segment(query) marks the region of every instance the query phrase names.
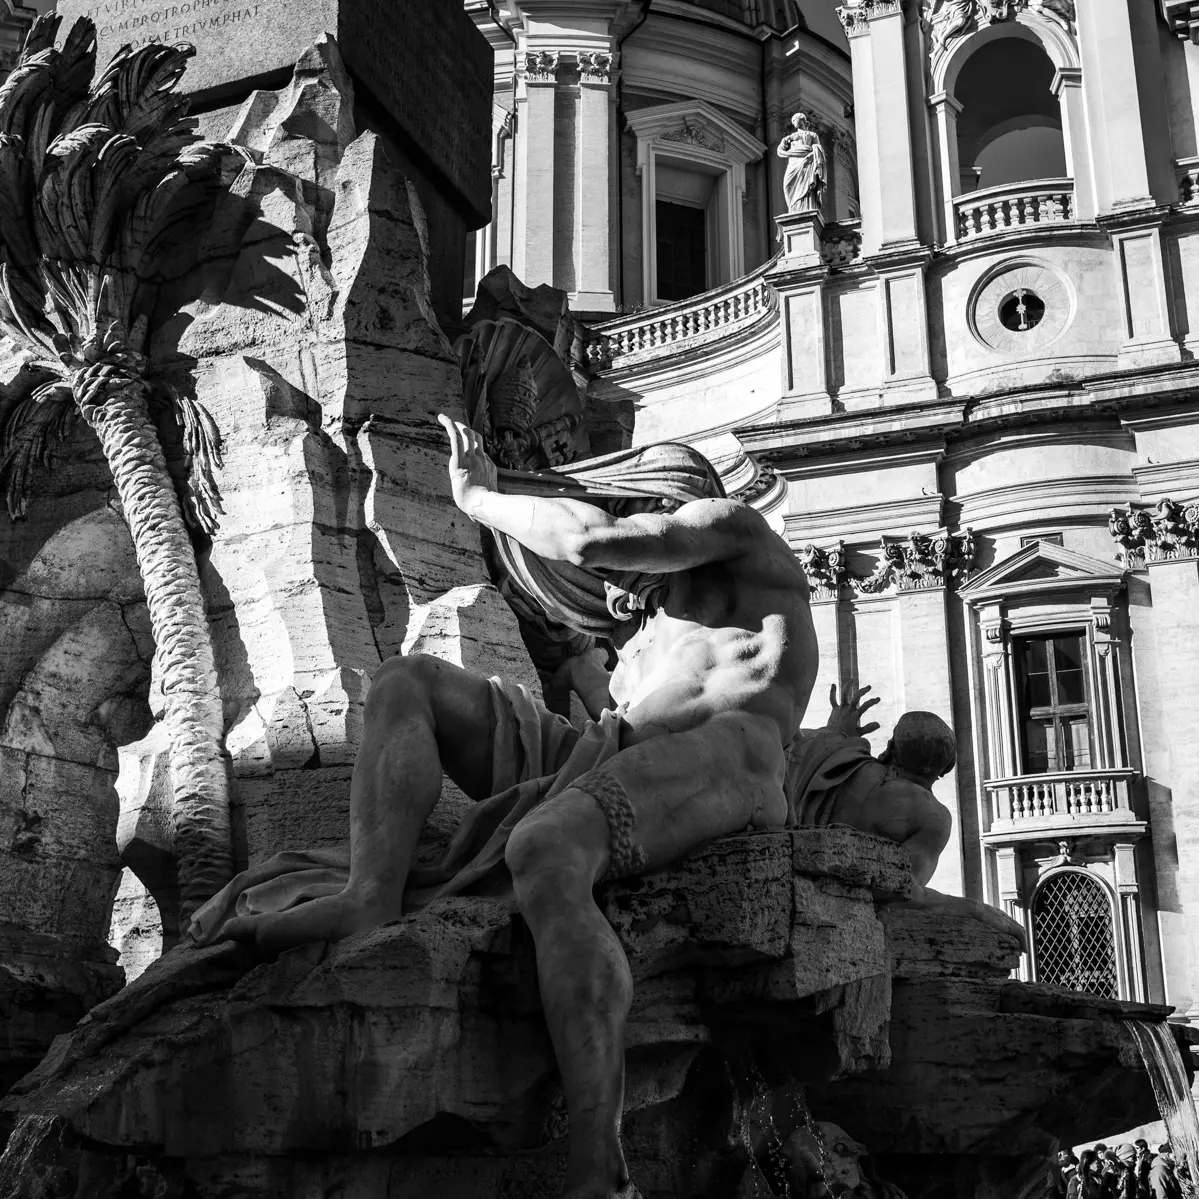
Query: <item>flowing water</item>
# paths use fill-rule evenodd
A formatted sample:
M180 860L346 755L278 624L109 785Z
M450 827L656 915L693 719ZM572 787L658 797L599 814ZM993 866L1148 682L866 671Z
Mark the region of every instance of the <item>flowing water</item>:
M1137 1045L1149 1076L1157 1105L1177 1162L1186 1164L1192 1180L1199 1181L1199 1116L1188 1083L1186 1070L1175 1038L1168 1024L1162 1022L1152 1023L1136 1020L1124 1020L1124 1024Z

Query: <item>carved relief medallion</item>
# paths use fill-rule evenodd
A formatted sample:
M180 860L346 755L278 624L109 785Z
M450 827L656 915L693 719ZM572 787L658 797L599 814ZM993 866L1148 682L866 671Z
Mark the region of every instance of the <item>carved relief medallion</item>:
M1069 281L1048 264L1035 260L1024 259L1004 263L987 272L975 287L968 305L968 323L975 338L987 348L1006 354L1023 355L1049 345L1067 328L1075 313L1075 296Z

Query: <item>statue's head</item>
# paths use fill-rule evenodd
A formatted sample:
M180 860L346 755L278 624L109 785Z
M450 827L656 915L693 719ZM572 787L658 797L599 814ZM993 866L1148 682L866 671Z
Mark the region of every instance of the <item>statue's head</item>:
M705 457L690 447L679 443L660 443L646 446L634 452L626 468L624 483L631 489L636 489L640 494L616 495L605 501L605 505L613 515L622 516L645 512L669 513L694 500L726 497L725 489L717 471Z
M788 1181L794 1194L815 1197L860 1195L864 1181L860 1160L867 1152L867 1148L834 1123L822 1121L815 1125L821 1144L811 1128L802 1128L790 1137L782 1149L790 1164Z
M797 131L809 129L810 125L809 120L805 113L797 112L791 118L791 124L793 129Z
M933 713L921 711L911 711L903 714L897 722L887 747L879 757L879 762L897 767L930 783L942 777L954 768L957 756L956 742L953 731L947 723Z

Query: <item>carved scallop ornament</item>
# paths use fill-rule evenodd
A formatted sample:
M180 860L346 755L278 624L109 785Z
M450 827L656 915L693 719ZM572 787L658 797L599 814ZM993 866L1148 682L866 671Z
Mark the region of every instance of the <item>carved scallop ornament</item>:
M968 305L968 322L973 336L985 347L1005 355L1023 356L1046 347L1060 336L1073 320L1076 304L1075 294L1068 280L1047 263L1027 259L1006 262L990 269L976 285Z

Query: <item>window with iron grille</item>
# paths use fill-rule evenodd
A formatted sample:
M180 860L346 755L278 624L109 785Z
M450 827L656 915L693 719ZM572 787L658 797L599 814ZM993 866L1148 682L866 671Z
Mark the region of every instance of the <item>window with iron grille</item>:
M1086 646L1084 633L1072 631L1049 636L1020 638L1015 643L1019 683L1022 767L1024 773L1031 774L1090 769L1091 763L1091 718L1086 679Z
M1069 871L1051 876L1038 890L1033 905L1033 936L1037 981L1110 998L1118 998L1118 986L1111 906L1102 884L1082 872Z

